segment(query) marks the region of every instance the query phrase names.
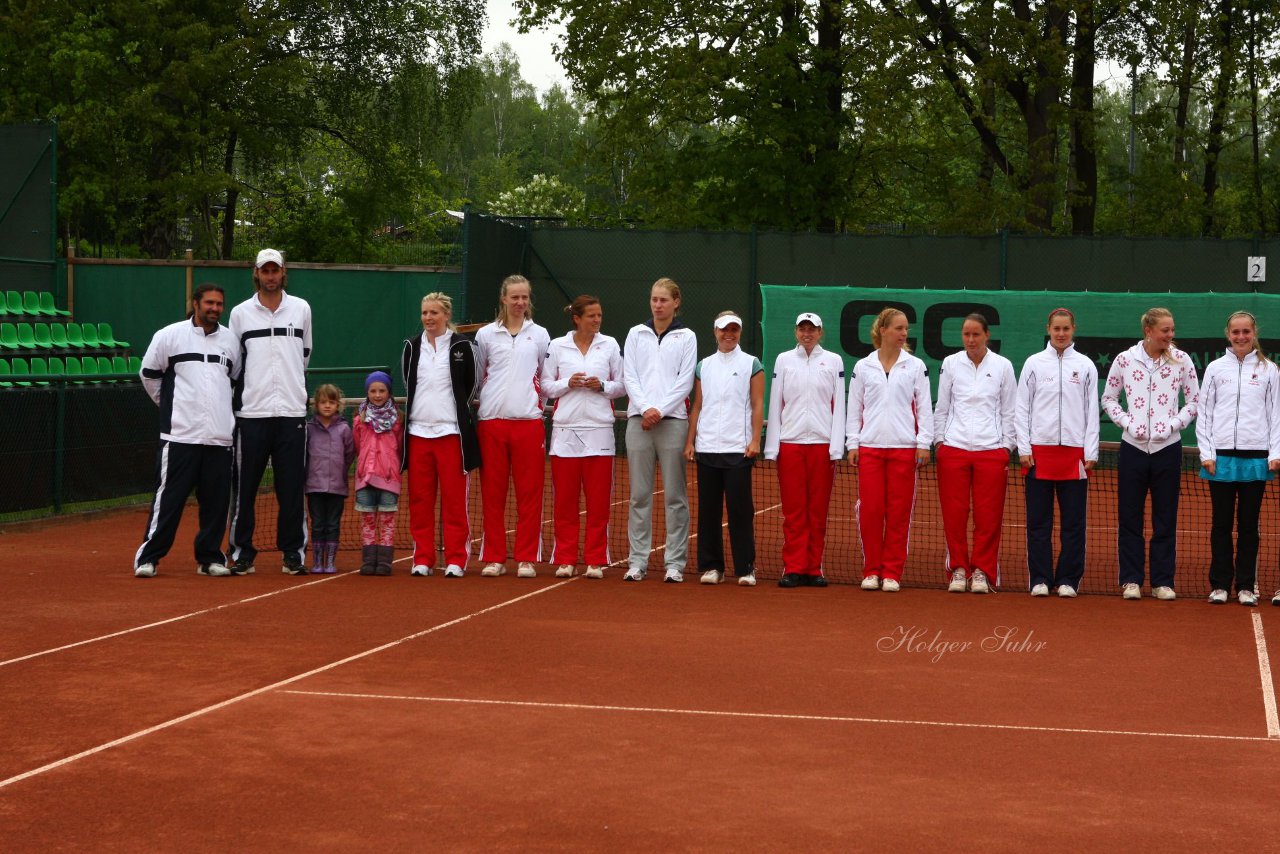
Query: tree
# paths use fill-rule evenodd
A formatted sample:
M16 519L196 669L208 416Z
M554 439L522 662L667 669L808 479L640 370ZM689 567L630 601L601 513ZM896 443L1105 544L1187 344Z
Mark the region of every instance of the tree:
M0 82L0 120L58 119L65 149L68 231L98 218L134 222L139 243L147 254L164 258L175 250L179 225L187 219L212 230L214 210L221 210L221 254L229 255L242 194L253 189L242 181L245 172L269 172L271 164L286 162L318 135L330 136L367 163L378 163L392 143L409 137L412 125L429 119L420 109L386 110L389 105L422 109L424 103L400 100L399 83L421 69L432 69L444 86L478 51L482 14L479 0L285 0L271 5L254 2L207 3L201 0L108 0L90 5L62 0L36 0L0 14L0 31L7 32L5 64L24 71Z
M582 0L518 0L516 6L526 27L563 20L567 35L557 54L579 91L588 99L600 137L594 151L603 162L615 162L636 151L626 195L639 198L667 222L736 226L752 223L797 228L834 228L844 220L854 150L846 104L860 94L850 85L876 64L875 43L855 40L849 5L835 0L774 0L765 4L733 0L710 5L671 0L601 4Z

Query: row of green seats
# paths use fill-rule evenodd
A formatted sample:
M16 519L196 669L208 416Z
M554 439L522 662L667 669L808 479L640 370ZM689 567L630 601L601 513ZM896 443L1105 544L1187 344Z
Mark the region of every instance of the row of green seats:
M97 357L87 356L82 358L73 356L59 357L54 356L47 359L38 357L28 359L17 357L10 359L0 359L0 387L47 385L47 381L38 380L22 381L15 380L11 382L5 379L13 375L87 377L102 375L101 379L87 380L72 380L72 382L107 382L137 378L141 367L141 358L134 356Z
M0 349L18 349L125 348L130 346L129 342L115 339L110 323L22 323L0 323Z
M4 292L4 298L0 300L0 316L10 315L47 316L69 316L70 312L56 307L53 294L49 292L41 292L27 291L20 293L14 290Z

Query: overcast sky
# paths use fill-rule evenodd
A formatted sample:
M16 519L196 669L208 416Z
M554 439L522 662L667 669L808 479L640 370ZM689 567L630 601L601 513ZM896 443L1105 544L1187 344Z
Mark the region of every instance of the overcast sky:
M543 93L557 82L567 89L569 85L562 69L552 54L551 47L561 27L554 31L537 30L524 35L519 34L510 22L516 16L509 0L487 0L488 23L483 42L483 51L488 52L502 41L509 42L519 59L522 77ZM1108 62L1100 62L1095 73L1095 81L1115 89L1128 90L1128 69Z
M539 30L522 35L510 24L516 13L508 0L487 0L488 23L483 40L483 49L487 53L503 41L510 43L520 62L521 74L525 80L542 92L557 82L568 90L568 82L560 66L552 55L551 46L555 40L555 33Z

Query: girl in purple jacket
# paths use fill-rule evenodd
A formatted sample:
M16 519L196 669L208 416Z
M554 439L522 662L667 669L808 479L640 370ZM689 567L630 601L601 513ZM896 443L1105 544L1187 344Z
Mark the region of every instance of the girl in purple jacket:
M401 454L404 425L391 396L391 378L385 371L375 371L365 379L366 399L360 406L354 422L354 432L357 461L355 479L356 497L355 508L361 515L362 539L361 575L390 575L394 556L395 523L400 491Z
M341 415L342 392L333 384L323 384L314 392L314 417L307 422L307 471L305 488L310 516L313 551L312 573L334 573L342 513L348 492L347 473L355 454L351 429Z

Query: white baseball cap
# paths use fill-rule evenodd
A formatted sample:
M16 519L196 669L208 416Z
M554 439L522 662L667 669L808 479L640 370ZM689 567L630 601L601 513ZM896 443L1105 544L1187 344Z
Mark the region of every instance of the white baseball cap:
M795 325L798 326L807 321L817 328L822 328L823 324L821 318L816 313L810 312L803 312L797 316Z
M260 268L269 263L275 263L279 266L284 267L284 259L282 253L275 249L267 248L260 251L257 256L255 264L255 268Z
M737 324L740 328L744 325L742 321L737 315L731 314L727 314L716 319L714 323L714 328L722 330L731 324Z

